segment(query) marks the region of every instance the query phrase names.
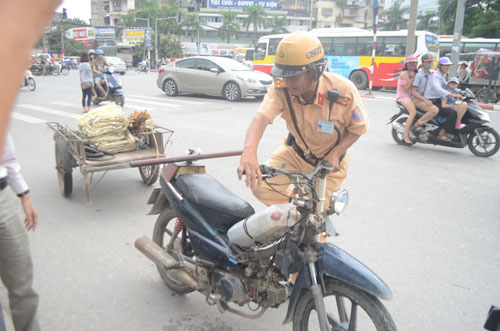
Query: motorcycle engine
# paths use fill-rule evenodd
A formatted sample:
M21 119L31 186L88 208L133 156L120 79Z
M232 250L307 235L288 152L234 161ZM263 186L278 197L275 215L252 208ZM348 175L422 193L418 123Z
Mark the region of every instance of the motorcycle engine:
M239 277L231 275L226 274L216 282L216 290L221 296L221 300L227 302L234 302L244 304L247 300L245 286Z

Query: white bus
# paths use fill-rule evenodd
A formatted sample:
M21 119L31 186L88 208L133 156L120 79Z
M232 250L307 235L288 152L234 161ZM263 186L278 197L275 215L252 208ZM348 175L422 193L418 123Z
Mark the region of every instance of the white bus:
M327 28L325 29L312 29L313 33L318 36L324 47L329 72L337 73L352 80L358 89L363 89L368 87L370 68L372 62L373 32L357 28ZM398 76L404 65L407 36L407 29L398 31L381 31L377 33L377 42L373 86L376 88L396 86ZM286 34L262 36L259 40L254 60L254 69L269 73L273 66L278 44ZM416 31L415 54L417 58L426 53L431 53L436 59L438 55L438 36L428 31Z
M459 53L476 53L480 49L486 49L492 51L500 51L500 39L484 38L472 38L462 37L461 39ZM453 35L439 35L439 52L440 56L445 56L450 53L453 43Z

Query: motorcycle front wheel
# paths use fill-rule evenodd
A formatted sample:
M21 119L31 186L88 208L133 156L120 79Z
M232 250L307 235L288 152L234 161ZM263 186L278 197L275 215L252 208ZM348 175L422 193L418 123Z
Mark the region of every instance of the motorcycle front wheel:
M171 207L169 207L162 211L155 224L153 235L153 241L158 245L166 250L166 248L171 238L177 218L175 210ZM167 287L179 294L186 294L194 291L191 287L181 283L176 279L162 266L157 265L157 268L160 275ZM181 249L181 235L180 233L174 244L174 251L179 254L182 254ZM177 259L175 255L169 254L173 257Z
M488 157L493 155L499 150L500 146L500 139L499 135L493 128L489 127L480 127L469 135L468 140L468 146L471 152L477 156L484 157ZM481 139L481 141L476 133L479 132Z
M338 331L357 330L397 331L396 326L387 310L377 298L346 283L332 278L325 278L325 287L324 300L330 329ZM319 320L316 313L313 295L311 291L306 291L298 301L293 320L293 331L320 331Z
M34 79L35 78L30 77L29 79L28 77L28 86L31 91L34 91L36 88L36 83Z

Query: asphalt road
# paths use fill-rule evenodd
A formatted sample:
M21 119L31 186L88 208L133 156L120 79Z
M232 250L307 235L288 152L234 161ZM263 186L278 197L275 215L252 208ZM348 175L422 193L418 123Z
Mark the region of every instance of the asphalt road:
M428 145L398 146L392 139L387 120L396 110L394 102L380 99L363 99L371 121L371 129L351 148L349 175L344 186L351 194L350 204L344 214L335 220L340 236L331 240L373 269L392 289L395 299L385 303L400 330L481 330L490 304L500 305L500 153L490 158L477 158L467 149L452 149ZM35 266L35 287L40 294L39 321L44 330L225 330L291 330L291 325L281 326L287 305L267 312L259 320L247 320L207 305L201 295L194 293L183 297L176 295L164 286L153 264L133 247L135 239L144 234L151 236L156 217L145 215L149 211L146 201L153 188L144 186L136 169L110 171L92 191L94 204L87 204L83 178L77 168L73 171L74 189L71 198L65 198L60 194L55 170L54 141L44 121L56 121L76 129L76 118L81 115L78 73L74 70L66 77L36 77L38 87L35 93L21 88L11 125L19 159L40 215L39 228L30 235ZM170 156L182 155L188 147L199 147L206 153L241 149L246 129L260 102L252 99L233 104L217 97L185 96L167 98L155 85L157 73L141 74L131 72L122 77L126 99L125 112L147 109L157 124L176 131L166 152ZM262 206L236 177L237 157L205 161L208 172L258 209ZM263 163L287 134L282 120L277 119L265 134L259 149L259 160ZM500 113L490 113L493 127L500 132ZM0 298L6 310L6 289L0 288ZM378 95L395 96L378 91Z

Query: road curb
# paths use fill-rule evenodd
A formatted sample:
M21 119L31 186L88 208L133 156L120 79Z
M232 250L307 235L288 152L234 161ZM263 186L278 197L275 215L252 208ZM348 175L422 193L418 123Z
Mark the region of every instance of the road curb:
M478 104L482 109L487 110L493 111L500 112L500 105L494 104L490 104L478 103ZM394 101L397 99L393 97L384 97L366 94L361 94L360 96L361 98L374 99L385 100Z

